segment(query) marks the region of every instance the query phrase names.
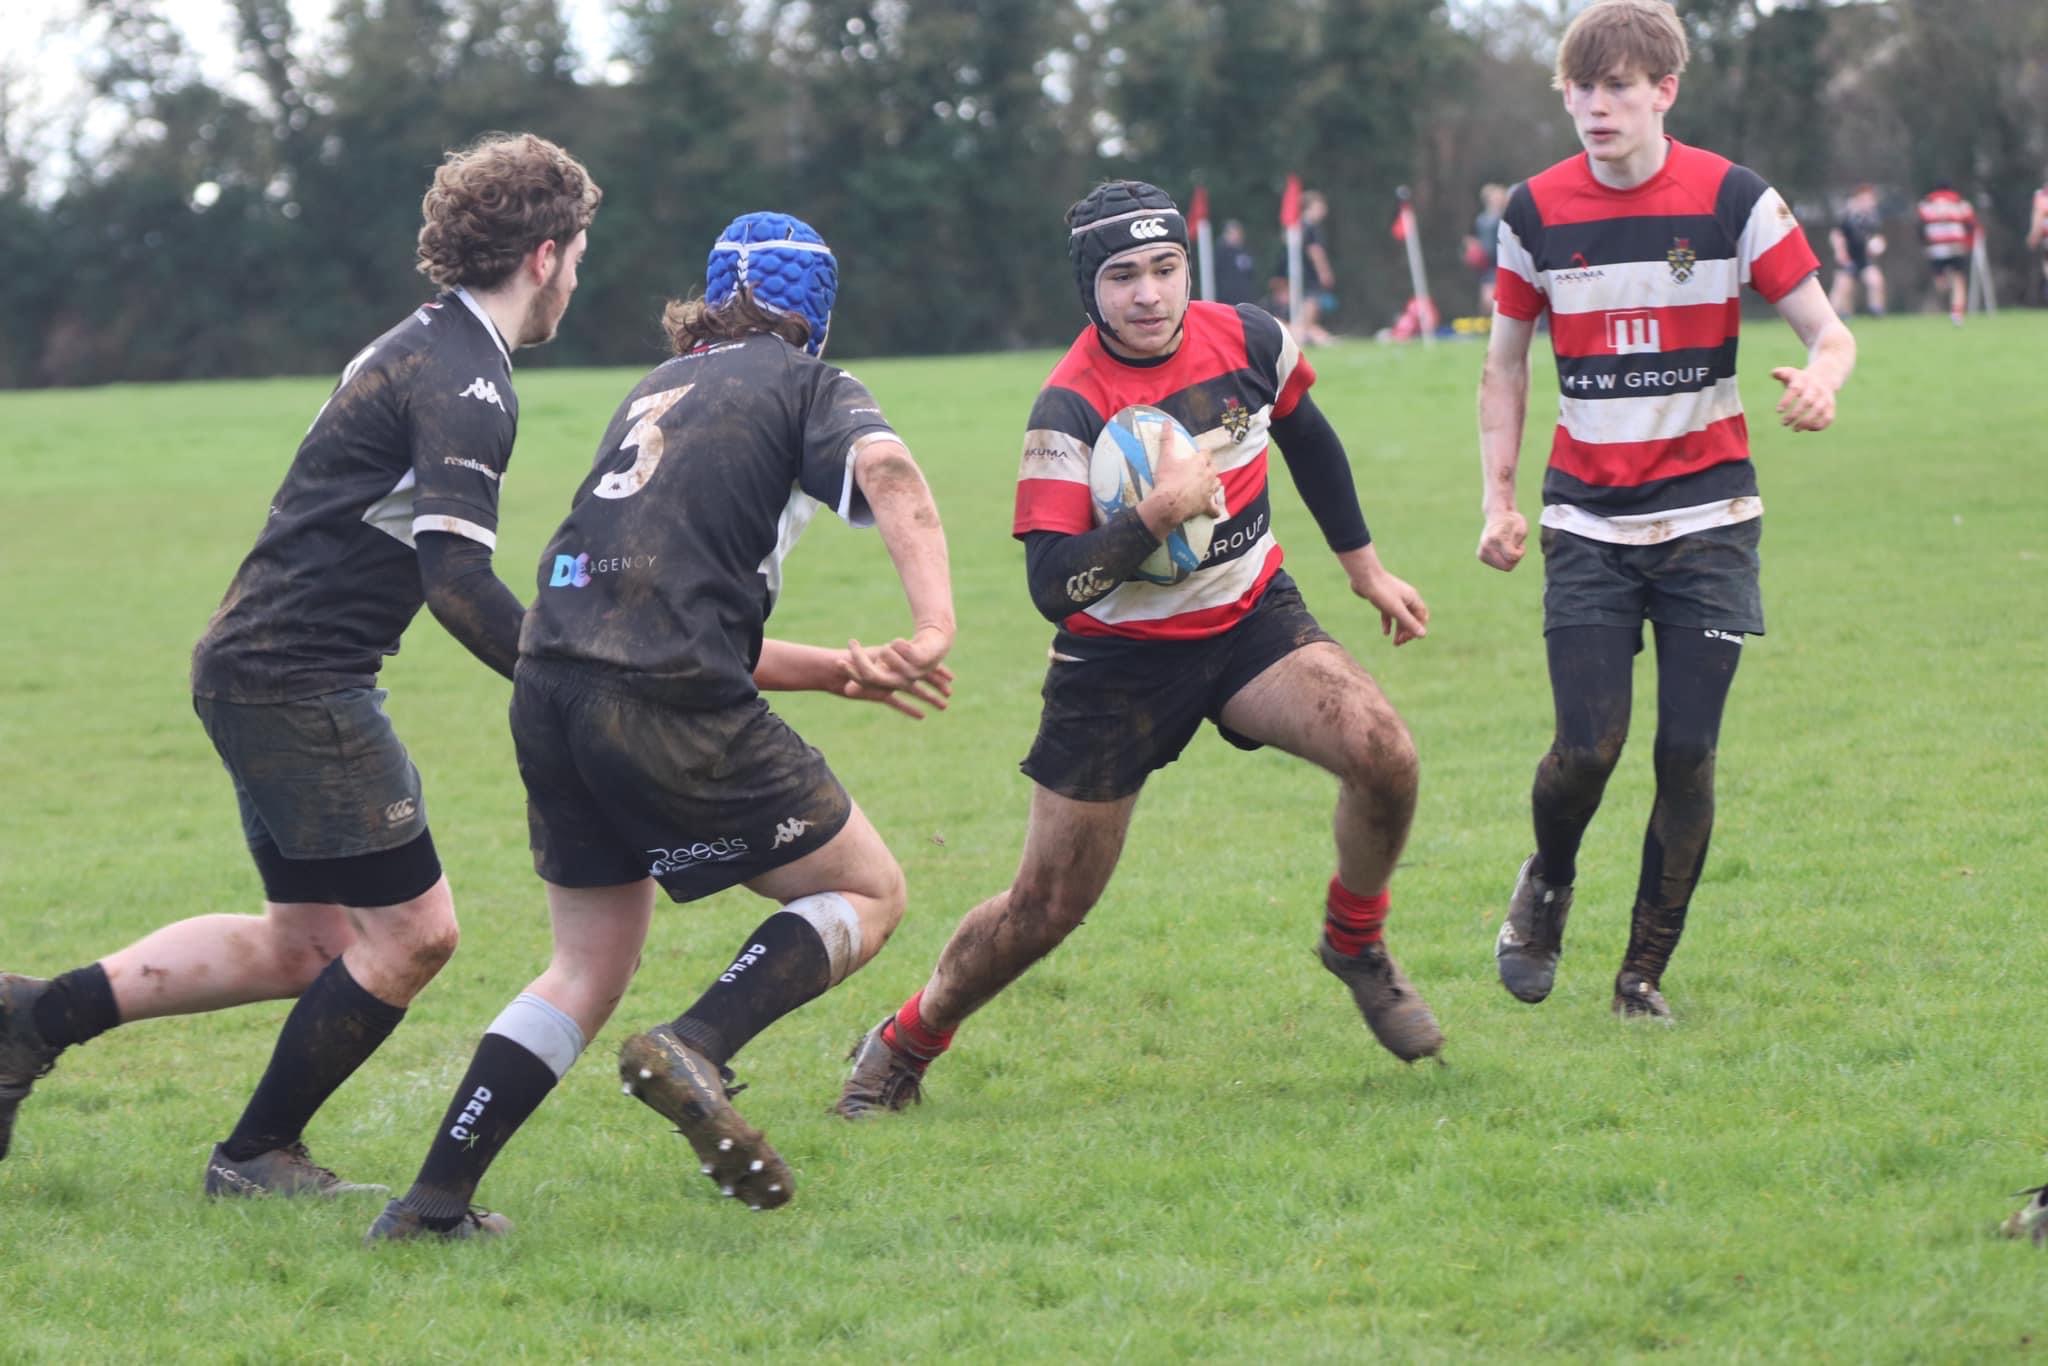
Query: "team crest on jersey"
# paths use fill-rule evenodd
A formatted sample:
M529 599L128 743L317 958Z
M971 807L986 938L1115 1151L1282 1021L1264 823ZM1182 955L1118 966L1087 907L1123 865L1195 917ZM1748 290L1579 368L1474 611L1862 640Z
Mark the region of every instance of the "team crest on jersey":
M1667 253L1667 260L1673 279L1680 284L1687 282L1692 275L1697 258L1688 238L1675 238L1673 246Z
M1253 415L1236 397L1227 399L1220 414L1220 424L1235 442L1242 442L1252 427Z

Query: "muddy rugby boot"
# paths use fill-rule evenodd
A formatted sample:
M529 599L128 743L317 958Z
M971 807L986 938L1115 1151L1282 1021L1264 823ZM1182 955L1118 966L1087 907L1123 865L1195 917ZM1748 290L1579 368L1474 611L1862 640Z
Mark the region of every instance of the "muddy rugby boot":
M50 1072L61 1050L46 1044L35 1024L32 1007L48 987L47 981L10 973L0 973L0 1160L7 1156L17 1109L29 1095L35 1081Z
M1563 931L1574 898L1571 886L1554 887L1533 873L1534 854L1521 865L1506 917L1500 929L1495 946L1497 972L1503 985L1518 999L1531 1004L1544 1001L1553 988Z
M2028 1238L2037 1246L2048 1246L2048 1202L2048 1185L2019 1193L2031 1198L2001 1224L1999 1231L2006 1238Z
M470 1207L452 1227L444 1229L431 1228L421 1216L397 1199L390 1201L364 1236L365 1246L374 1246L380 1243L432 1239L451 1241L494 1238L510 1232L512 1222L504 1216L475 1206Z
M794 1193L792 1172L759 1131L747 1124L729 1104L731 1071L715 1065L682 1040L667 1025L628 1038L621 1047L619 1070L625 1094L635 1097L672 1122L695 1150L702 1172L727 1195L758 1211L784 1205Z
M860 1119L884 1112L896 1112L922 1101L921 1082L926 1063L888 1044L883 1031L894 1015L887 1016L856 1044L849 1057L854 1066L832 1111L847 1119Z
M1616 1016L1623 1019L1652 1019L1670 1023L1674 1019L1671 1010L1655 984L1639 973L1623 970L1617 975L1611 1009Z
M214 1146L204 1175L204 1192L209 1198L275 1195L286 1197L312 1196L324 1198L350 1194L389 1191L387 1186L346 1182L334 1172L313 1162L303 1141L273 1150L237 1163L226 1155L223 1144Z
M1358 956L1341 955L1325 937L1319 943L1319 957L1326 968L1346 983L1366 1023L1380 1044L1406 1063L1439 1053L1445 1040L1429 1008L1388 953L1383 943L1370 943Z

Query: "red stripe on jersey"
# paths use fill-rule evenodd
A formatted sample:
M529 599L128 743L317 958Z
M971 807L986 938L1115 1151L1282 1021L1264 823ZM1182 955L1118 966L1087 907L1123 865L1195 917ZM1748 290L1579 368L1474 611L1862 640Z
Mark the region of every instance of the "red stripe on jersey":
M1293 412L1302 398L1315 381L1315 372L1306 354L1299 352L1296 365L1274 401L1271 416L1275 420L1284 418Z
M1063 480L1027 479L1018 482L1012 536L1019 536L1035 531L1051 531L1076 535L1094 529L1093 499L1087 484Z
M1239 509L1250 505L1265 489L1267 478L1269 445L1252 460L1233 470L1223 472L1219 477L1224 490L1226 506L1231 509Z
M1496 269L1495 307L1505 316L1524 321L1533 321L1541 316L1548 303L1545 295L1515 271L1503 266Z
M1739 414L1709 424L1701 431L1670 438L1636 442L1592 443L1576 441L1561 423L1555 431L1549 464L1586 484L1603 487L1634 487L1696 472L1726 462L1748 458L1746 419Z
M1732 298L1716 303L1627 311L1630 322L1639 317L1654 322L1660 351L1718 348L1737 335L1741 319L1740 300ZM1609 331L1615 326L1611 312L1553 313L1550 330L1556 355L1567 357L1615 354L1616 349Z
M1667 138L1670 145L1664 167L1649 182L1629 190L1616 190L1603 186L1591 175L1589 158L1581 154L1554 165L1526 182L1546 227L1619 218L1695 215L1712 212L1722 180L1733 165L1726 157Z
M1754 260L1751 267L1751 284L1768 302L1777 303L1819 269L1819 263L1803 232L1794 229Z
M1256 604L1285 558L1281 547L1276 541L1252 586L1235 600L1209 608L1182 613L1166 618L1107 623L1083 612L1072 614L1062 622L1062 628L1076 635L1148 640L1198 639L1211 637L1231 628Z

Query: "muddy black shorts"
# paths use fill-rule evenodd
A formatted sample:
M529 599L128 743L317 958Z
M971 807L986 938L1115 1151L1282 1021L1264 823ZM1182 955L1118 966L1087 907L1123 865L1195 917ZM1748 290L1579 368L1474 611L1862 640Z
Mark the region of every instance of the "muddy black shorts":
M1970 264L1970 258L1966 256L1948 257L1949 258L1929 259L1928 264L1930 274L1937 282L1951 273L1967 275Z
M1541 529L1541 545L1545 557L1544 624L1546 633L1568 627L1613 626L1639 629L1645 619L1671 626L1753 635L1764 634L1760 581L1761 518L1686 534L1654 545L1622 545L1591 539L1548 526Z
M653 876L676 902L694 900L749 880L818 849L846 826L852 802L824 759L759 698L717 710L687 711L634 694L612 675L571 665L521 658L515 673L510 719L519 769L527 791L530 839L536 872L546 881L564 887L613 886Z
M1146 642L1058 633L1041 695L1044 703L1037 738L1020 768L1041 787L1079 801L1111 801L1138 791L1150 773L1176 760L1207 717L1232 744L1249 751L1261 745L1226 728L1220 720L1223 705L1272 664L1307 645L1332 639L1311 616L1289 575L1278 572L1253 610L1233 628L1215 637L1186 641Z
M291 702L252 704L194 697L195 710L233 781L243 831L271 902L329 902L360 907L395 905L419 896L439 880L441 870L429 835L420 776L381 705L387 694L381 689L353 688Z

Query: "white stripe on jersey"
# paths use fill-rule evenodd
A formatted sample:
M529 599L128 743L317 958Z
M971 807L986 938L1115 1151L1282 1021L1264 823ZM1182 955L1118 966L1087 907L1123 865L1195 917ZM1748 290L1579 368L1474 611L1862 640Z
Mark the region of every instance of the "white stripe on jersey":
M1737 382L1731 377L1718 380L1712 386L1664 395L1593 399L1560 396L1560 424L1574 440L1588 445L1667 440L1700 431L1716 421L1743 414ZM1674 367L1675 373L1690 367Z
M771 611L778 599L783 577L781 566L822 504L802 491L800 486L792 484L791 493L778 521L776 545L756 568L766 581Z
M1033 429L1026 432L1019 470L1019 480L1057 480L1087 484L1091 456L1090 448L1077 438L1067 433L1049 429Z
M1199 570L1177 585L1158 585L1135 579L1127 580L1110 594L1084 609L1087 616L1112 624L1147 621L1163 621L1182 614L1214 608L1237 600L1252 588L1277 545L1269 521L1258 540L1239 557L1218 568Z
M415 538L419 532L444 532L460 535L479 543L490 549L495 549L495 533L471 521L447 515L427 515L414 518L411 524L411 536L402 538L409 544L415 544ZM384 531L390 528L380 526Z
M1571 314L1717 304L1736 296L1747 275L1733 258L1696 261L1686 282L1680 285L1667 261L1632 262L1602 265L1586 269L1546 272L1542 282L1554 313Z
M1751 264L1799 229L1796 218L1777 191L1768 186L1753 207L1737 243L1737 256L1741 264L1740 284L1751 284Z
M495 323L465 287L458 287L455 292L457 296L478 319L483 325L504 357L509 371L512 367L510 356L504 340Z
M885 440L900 444L900 438L889 432L868 432L854 439L848 449L844 479L839 502L834 511L847 525L858 528L873 527L875 519L871 508L860 511L854 509L855 479L855 465L862 451L873 442Z
M1533 258L1504 217L1499 226L1497 244L1497 262L1535 287L1537 283Z
M361 520L410 547L415 547L414 533L415 471L408 468L390 491L365 509Z
M1706 529L1740 523L1762 516L1763 506L1759 497L1743 497L1652 513L1602 517L1571 504L1545 505L1540 519L1541 525L1603 542L1628 545L1652 545Z

